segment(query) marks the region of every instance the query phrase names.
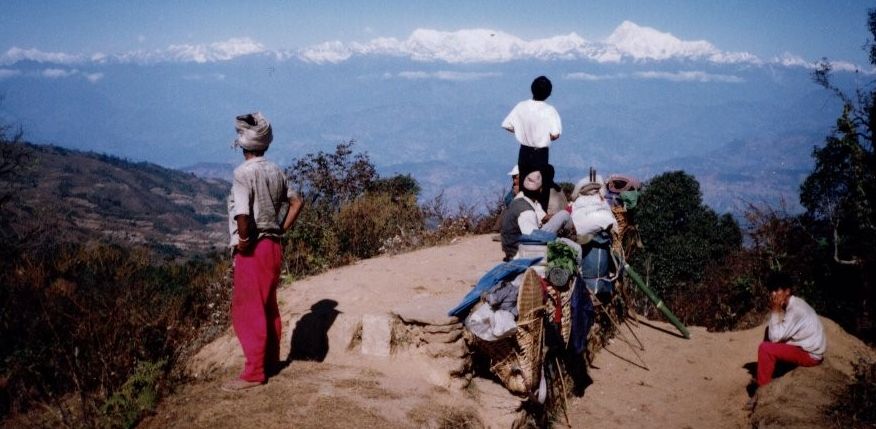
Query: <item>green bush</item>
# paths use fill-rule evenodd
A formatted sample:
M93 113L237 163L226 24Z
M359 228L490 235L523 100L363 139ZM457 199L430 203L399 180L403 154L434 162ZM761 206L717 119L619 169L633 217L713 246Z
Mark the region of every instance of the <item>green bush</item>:
M644 249L632 255L631 265L647 278L650 286L685 323L693 323L714 328L726 328L730 321L740 317L739 312L751 306L749 300L742 300L746 295L736 290L744 286L736 273L718 269L741 252L742 233L736 221L729 215L718 215L703 203L699 185L695 178L681 171L660 174L644 185L635 216ZM633 304L642 312L656 316L656 310L642 297Z
M163 377L166 360L156 362L142 362L138 364L134 372L122 386L101 405L100 411L103 416L102 426L110 428L133 428L143 415L153 410L158 403L159 395L159 383Z

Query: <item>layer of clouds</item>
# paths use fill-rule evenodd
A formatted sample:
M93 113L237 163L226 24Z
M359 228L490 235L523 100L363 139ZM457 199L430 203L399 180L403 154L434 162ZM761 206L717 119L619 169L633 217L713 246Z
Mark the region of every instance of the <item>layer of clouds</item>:
M196 81L221 81L226 78L225 74L219 73L210 73L208 74L188 74L183 76L183 80Z
M426 72L424 71L403 71L393 75L389 73L384 74L384 78L390 78L395 77L414 80L419 79L431 79L457 81L469 81L502 76L501 73L491 72L467 72L445 71Z
M83 72L77 69L50 67L35 71L23 71L15 69L4 68L0 68L0 80L16 77L25 77L51 79L61 79L78 77L86 80L92 83L95 83L104 78L104 73L98 72L93 73Z
M702 82L741 83L745 80L739 76L723 74L717 74L700 71L677 71L673 72L659 71L639 71L641 72L608 74L597 75L584 72L567 73L564 77L571 80L596 81L600 81L624 79L648 79L665 80L675 82Z
M18 76L22 73L18 70L12 69L0 68L0 80L17 76Z
M596 75L584 72L577 72L573 73L569 73L564 76L566 79L574 80L595 81L599 81L619 79L625 78L628 76L625 74L610 74Z
M657 72L659 71L647 71L643 72L632 73L635 77L643 79L653 79L666 80L676 82L710 82L739 83L744 82L743 78L733 75L717 74L713 74L701 71Z

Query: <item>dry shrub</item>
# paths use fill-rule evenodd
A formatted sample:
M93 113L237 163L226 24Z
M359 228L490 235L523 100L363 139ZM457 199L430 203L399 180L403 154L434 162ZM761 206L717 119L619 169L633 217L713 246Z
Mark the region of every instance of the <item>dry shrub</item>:
M393 244L394 249L413 247L418 243L412 238L418 236L423 228L422 216L416 204L415 195L407 194L396 197L386 193L373 193L369 192L342 207L337 217L337 226L339 230L341 244L345 251L358 258L368 258L385 251L387 241L397 238Z
M99 243L85 245L53 243L21 254L0 273L5 288L0 293L0 335L3 339L0 357L4 363L0 375L5 382L0 388L0 409L4 414L22 412L39 403L57 416L58 423L70 426L116 425L131 426L149 407L141 391L160 392L167 383L181 375L181 362L200 344L217 334L226 323L229 287L227 260L219 257L186 261L167 261L145 249L131 249ZM111 396L111 405L103 404Z
M839 428L863 429L876 427L876 362L866 360L862 358L854 364L855 378L837 398L833 405L826 410L826 415L834 428Z
M470 408L461 408L446 406L438 404L422 404L408 412L408 418L419 427L423 428L446 429L481 429L486 427L474 409Z
M287 272L294 277L302 277L322 272L328 269L351 262L349 254L343 251L338 229L334 219L335 214L332 208L325 204L318 203L313 205L305 205L293 229L285 235L284 258Z

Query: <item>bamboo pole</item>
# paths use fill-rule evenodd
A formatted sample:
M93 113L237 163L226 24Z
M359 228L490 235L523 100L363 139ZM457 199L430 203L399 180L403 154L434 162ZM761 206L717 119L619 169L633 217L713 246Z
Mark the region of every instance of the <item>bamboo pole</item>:
M672 312L663 302L644 282L638 274L625 260L621 259L624 271L626 271L634 282L656 306L663 314L681 333L685 339L690 339L690 334L688 330L677 318Z

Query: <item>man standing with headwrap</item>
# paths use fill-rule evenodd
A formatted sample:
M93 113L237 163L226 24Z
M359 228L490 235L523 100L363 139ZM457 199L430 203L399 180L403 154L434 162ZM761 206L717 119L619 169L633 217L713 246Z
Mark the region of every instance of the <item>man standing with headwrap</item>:
M281 323L276 294L280 276L282 254L281 237L294 224L303 205L302 201L289 186L285 174L277 165L265 159L264 154L273 139L271 125L259 112L237 116L235 126L238 135L232 147L241 147L245 161L235 169L229 204L229 228L231 236L230 245L234 255L234 284L231 313L233 326L245 354L245 366L240 376L224 384L221 389L229 391L243 390L263 384L267 378L266 372L274 370L279 364L279 353L281 333ZM281 209L287 202L288 209L281 223Z

